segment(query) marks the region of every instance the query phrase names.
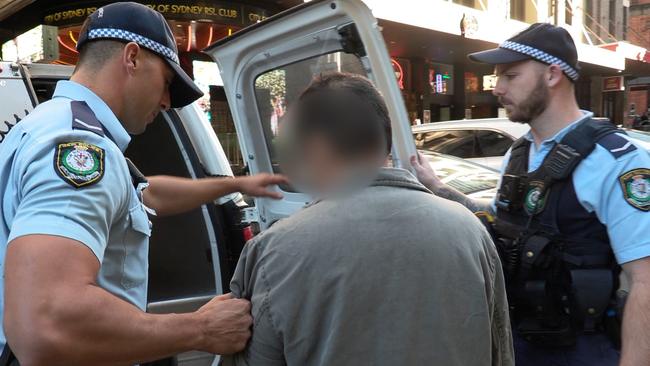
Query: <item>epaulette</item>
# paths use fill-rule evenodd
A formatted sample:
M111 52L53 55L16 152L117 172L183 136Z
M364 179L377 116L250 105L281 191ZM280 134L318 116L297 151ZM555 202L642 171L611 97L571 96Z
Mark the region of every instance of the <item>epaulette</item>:
M597 143L603 147L607 150L617 159L620 157L637 149L635 145L631 141L620 135L616 133L611 133L606 135L599 139Z
M72 128L74 129L90 131L102 137L106 136L105 135L104 129L101 123L86 102L82 101L71 101L72 121Z

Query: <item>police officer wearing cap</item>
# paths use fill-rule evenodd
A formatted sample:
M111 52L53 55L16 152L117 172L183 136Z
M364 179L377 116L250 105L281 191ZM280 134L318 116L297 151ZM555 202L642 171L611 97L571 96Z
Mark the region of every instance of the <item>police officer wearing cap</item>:
M150 230L146 207L162 215L184 212L232 191L277 198L279 194L266 187L285 181L282 176L264 175L231 179L212 178L197 180L157 176L146 180L123 155L132 134L141 134L161 109L185 106L201 96L201 92L179 66L176 46L172 32L162 16L144 5L133 3L116 3L99 8L84 23L78 44L80 60L70 80L58 82L53 99L40 105L8 134L0 148L0 262L5 276L0 280L1 306L4 328L0 335L0 347L4 347L2 364L16 364L15 356L24 365L126 365L144 362L191 350L225 354L242 350L250 336L249 302L226 295L218 296L194 313L160 315L146 314L148 242Z
M620 365L650 365L650 359L650 230L650 155L608 121L596 120L591 112L580 110L576 101L574 84L579 75L576 47L569 33L564 29L547 24L535 24L503 43L498 48L468 55L471 60L495 65L498 80L494 93L506 110L510 120L530 124L530 132L515 142L505 158L499 189L494 202L482 202L471 199L441 182L427 163L421 166L422 157L412 157L411 161L421 181L438 195L460 202L483 218L493 232L506 277L511 314L516 361L517 365L584 365L605 366ZM629 278L629 293L624 307L624 290L620 289L619 278ZM622 352L617 348L622 338ZM621 265L625 276L620 276Z

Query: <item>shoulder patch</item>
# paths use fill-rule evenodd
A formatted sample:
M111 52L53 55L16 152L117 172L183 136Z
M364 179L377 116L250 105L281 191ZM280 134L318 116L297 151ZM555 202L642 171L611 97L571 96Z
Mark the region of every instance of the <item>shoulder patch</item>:
M606 149L617 159L622 156L637 149L633 143L627 139L615 133L610 133L601 138L597 143Z
M89 186L100 181L104 175L105 157L105 150L95 145L82 142L67 142L57 144L54 156L54 168L58 175L67 183L76 188Z
M643 211L650 211L650 169L645 169L642 168L629 171L620 176L619 179L625 200L631 205L636 208Z

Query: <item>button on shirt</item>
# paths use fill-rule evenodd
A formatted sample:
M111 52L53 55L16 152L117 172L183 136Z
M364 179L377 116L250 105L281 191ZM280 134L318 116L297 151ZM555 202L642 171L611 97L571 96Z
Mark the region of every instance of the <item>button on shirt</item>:
M150 231L148 218L133 186L123 154L131 138L108 106L94 93L80 84L69 81L59 81L52 99L40 105L12 129L0 147L0 263L3 274L7 245L18 237L34 234L54 235L73 239L88 247L97 258L101 265L97 278L98 285L115 295L143 309L146 305L148 262L148 242ZM54 159L57 145L65 142L82 142L94 145L104 150L105 160L103 178L92 185L76 188L64 181L55 171ZM104 127L106 137L84 130L72 129L71 101L85 101ZM5 338L3 331L0 335L0 346L4 346ZM4 290L4 275L0 282L0 295ZM1 299L0 312L4 312L4 298Z
M606 226L613 251L619 264L623 264L635 260L650 256L650 212L639 210L626 202L619 177L632 170L642 168L650 168L650 156L647 150L636 144L637 149L617 158L603 146L596 144L595 148L577 167L572 175L575 190L580 204L589 212L595 212L600 222ZM588 118L594 117L592 112L582 111L583 116L560 131L554 136L536 146L531 131L523 137L531 142L528 171L532 172L538 169L555 144L561 141L564 136L577 127L579 123ZM510 150L504 158L501 174L505 172L510 155ZM629 141L634 142L626 134L619 134Z

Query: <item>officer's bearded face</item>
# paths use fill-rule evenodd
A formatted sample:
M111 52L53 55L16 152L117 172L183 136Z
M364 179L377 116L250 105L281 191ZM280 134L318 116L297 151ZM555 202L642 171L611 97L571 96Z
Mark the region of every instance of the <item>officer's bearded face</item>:
M514 65L510 67L503 67L500 71L498 66L499 79L494 94L498 96L499 102L504 106L507 116L511 121L521 123L529 123L540 115L548 106L550 98L548 87L545 82L544 73L545 66L533 61L525 61Z

